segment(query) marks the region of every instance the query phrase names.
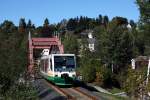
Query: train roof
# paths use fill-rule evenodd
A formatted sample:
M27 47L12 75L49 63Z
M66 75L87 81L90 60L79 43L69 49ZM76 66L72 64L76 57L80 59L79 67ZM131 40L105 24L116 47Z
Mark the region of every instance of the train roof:
M50 58L52 56L75 56L75 54L49 54L51 55L46 55L41 57L41 59L44 58Z
M75 54L50 54L53 56L75 56Z

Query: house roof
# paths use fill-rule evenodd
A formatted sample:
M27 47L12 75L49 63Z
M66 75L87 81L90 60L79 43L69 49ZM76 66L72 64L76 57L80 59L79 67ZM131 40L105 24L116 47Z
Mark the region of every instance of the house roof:
M91 38L87 39L89 44L95 44L96 39L94 38Z
M136 61L148 61L150 58L150 57L146 56L139 56L133 59Z
M89 33L93 33L93 31L91 30L86 30L82 32L79 34L84 35L88 35Z

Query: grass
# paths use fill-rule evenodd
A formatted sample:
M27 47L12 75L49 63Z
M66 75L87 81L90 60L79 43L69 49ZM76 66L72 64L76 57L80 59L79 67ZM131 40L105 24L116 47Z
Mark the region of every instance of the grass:
M105 100L129 100L129 98L127 97L123 97L115 95L113 95L113 94L122 92L124 91L118 88L112 87L114 88L108 89L107 88L108 91L112 93L112 94L100 93L100 94L103 98Z
M125 97L118 96L110 94L108 94L100 92L97 94L101 95L101 99L104 100L129 100L129 98Z
M113 87L112 89L106 89L113 94L123 92L121 89Z

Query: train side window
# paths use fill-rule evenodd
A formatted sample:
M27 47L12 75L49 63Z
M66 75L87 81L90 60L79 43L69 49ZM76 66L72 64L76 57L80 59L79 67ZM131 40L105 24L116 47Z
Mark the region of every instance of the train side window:
M50 58L50 68L52 72L52 62Z
M48 59L45 59L45 72L47 72L48 68Z
M45 58L43 61L43 70L45 73Z
M44 70L44 60L41 60L41 68L43 72Z

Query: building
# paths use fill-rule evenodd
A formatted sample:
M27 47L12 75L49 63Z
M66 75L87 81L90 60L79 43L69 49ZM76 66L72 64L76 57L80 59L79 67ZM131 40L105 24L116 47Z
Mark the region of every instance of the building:
M95 51L95 38L93 38L93 36L91 32L89 32L88 35L88 47L91 52Z
M131 61L131 62L132 69L139 69L141 67L146 66L147 67L149 63L149 59L150 59L148 56L138 56L137 58L133 58Z
M80 33L82 37L82 38L86 38L88 43L87 45L87 49L88 47L91 52L93 52L95 51L95 49L96 40L93 36L93 31L91 30L87 30L85 31L81 33Z

